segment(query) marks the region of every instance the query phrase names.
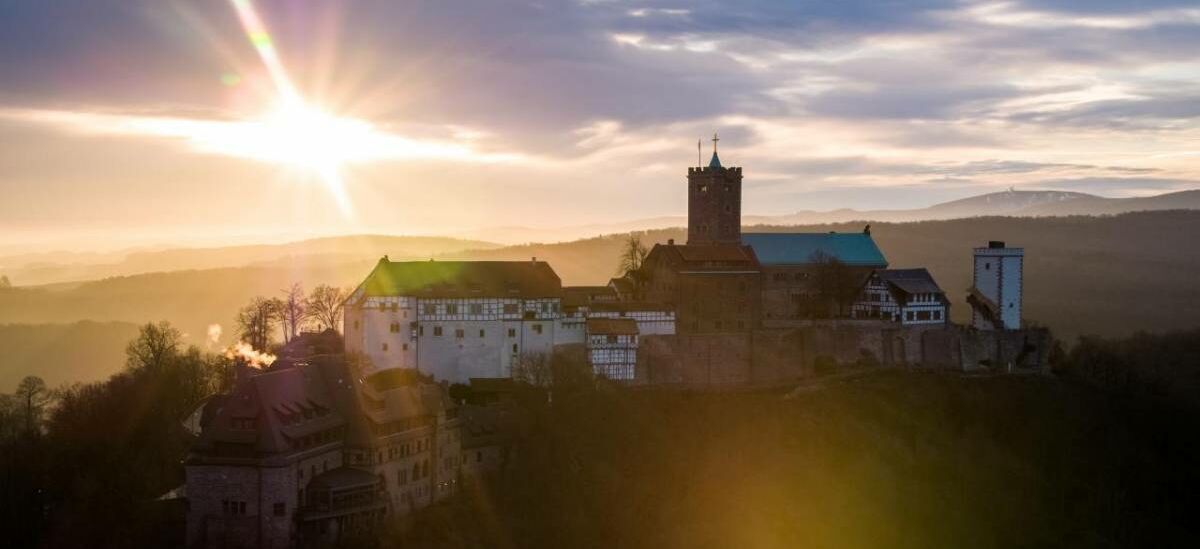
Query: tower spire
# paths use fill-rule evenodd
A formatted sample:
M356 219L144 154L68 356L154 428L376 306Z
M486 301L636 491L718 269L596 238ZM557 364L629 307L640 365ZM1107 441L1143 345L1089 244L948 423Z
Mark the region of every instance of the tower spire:
M698 159L697 166L702 166L702 148L701 146L702 142L699 138L697 141L697 149Z
M713 144L713 150L712 157L709 164L709 168L722 168L717 152L717 145L719 138L716 132L714 132L712 140Z

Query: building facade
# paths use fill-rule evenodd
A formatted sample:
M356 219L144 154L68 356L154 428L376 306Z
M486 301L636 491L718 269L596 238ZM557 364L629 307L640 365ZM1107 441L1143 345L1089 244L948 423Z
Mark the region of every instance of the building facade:
M871 274L853 308L852 316L857 319L876 319L898 323L902 325L938 325L947 323L949 302L943 292L926 269L908 269L877 270Z
M439 379L466 383L470 378L509 377L514 364L524 355L550 354L555 344L564 342L557 332L562 312L562 286L558 277L546 262L454 261L391 262L385 256L346 300L344 327L346 351L367 357L375 370L398 368L414 369ZM582 343L582 331L573 338Z
M798 319L824 318L850 312L840 310L838 301L844 293L847 301L852 301L873 271L886 268L888 263L868 231L858 233L744 233L741 240L752 248L762 268L762 313L764 321L771 325L782 325Z
M612 380L629 382L634 381L636 372L639 330L636 320L626 318L592 318L587 320L587 338L586 347L589 363L594 374Z
M983 330L1016 330L1022 327L1023 260L1024 254L1023 248L1008 247L1002 241L991 241L987 247L974 248L973 284L968 293L968 302L972 307L972 324L975 328Z
M246 370L229 393L211 398L203 410L200 433L185 462L186 492L188 496L187 541L189 547L249 547L280 548L333 542L348 531L371 527L386 517L404 514L432 504L455 493L465 460L461 450L460 408L447 397L442 386L425 382L403 369L364 375L348 364L343 355L304 356L294 361L281 359L266 370Z

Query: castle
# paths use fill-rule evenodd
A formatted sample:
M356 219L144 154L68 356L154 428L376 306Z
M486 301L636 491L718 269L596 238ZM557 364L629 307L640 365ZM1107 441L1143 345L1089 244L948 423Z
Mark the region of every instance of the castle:
M688 222L686 243L655 244L638 269L610 281L607 286L565 287L547 262L391 261L385 256L345 302L345 351L367 357L374 370L414 369L438 379L464 383L478 378L509 378L521 364L570 346L583 346L596 375L634 384L739 385L782 382L807 375L820 356L839 362L930 365L968 369L1000 364L1040 365L1039 354L1010 350L1011 345L976 343L982 336L949 323L949 299L928 270L921 268L892 269L867 227L858 233L742 233L741 221L743 169L721 164L715 138L709 164L687 169ZM975 277L969 297L976 330L1001 333L1021 330L1020 248L977 248Z
M974 370L1037 371L1044 362L1049 333L1021 326L1023 251L995 241L975 250L975 275L967 297L974 314L971 328L949 323L947 296L925 268L891 269L868 229L853 233L741 233L741 168L722 166L714 143L710 164L688 169L688 242L654 245L639 268L600 286L565 286L545 261L390 261L385 255L345 301L344 338L331 331L294 338L267 369L258 370L241 363L231 392L211 397L199 411L197 439L185 464L188 547L288 547L336 541L342 533L436 503L507 462L506 407L498 404L523 368L578 348L595 376L630 385L714 389L785 385L829 367L887 365ZM469 383L474 402L451 398L448 383Z

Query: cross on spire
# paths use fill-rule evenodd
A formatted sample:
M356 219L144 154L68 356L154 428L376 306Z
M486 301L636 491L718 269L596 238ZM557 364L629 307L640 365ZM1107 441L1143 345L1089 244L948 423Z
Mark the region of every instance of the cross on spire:
M717 151L717 143L719 140L718 134L715 131L712 139L714 146L713 150L715 154Z

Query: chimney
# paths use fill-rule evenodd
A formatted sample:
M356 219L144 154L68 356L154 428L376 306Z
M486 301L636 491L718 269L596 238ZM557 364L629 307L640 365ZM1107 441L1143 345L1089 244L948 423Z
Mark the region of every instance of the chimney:
M989 241L988 246L991 249L1001 249L1006 247L1005 242L1003 241Z
M536 256L532 256L531 258L531 262L535 263L537 262L537 258Z
M668 245L673 246L675 245L675 242L673 238L669 239L668 240Z

